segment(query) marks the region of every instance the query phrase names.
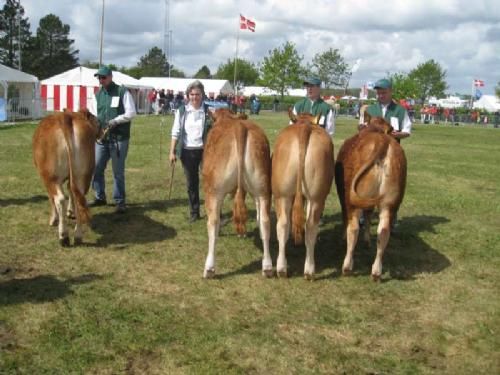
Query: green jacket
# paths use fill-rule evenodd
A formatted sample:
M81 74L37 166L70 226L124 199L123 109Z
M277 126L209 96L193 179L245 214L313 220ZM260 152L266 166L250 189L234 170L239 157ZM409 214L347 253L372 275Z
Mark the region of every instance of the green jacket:
M325 129L327 116L332 107L320 98L313 102L308 98L303 98L295 104L294 109L297 114L304 113L309 113L315 116L320 115L324 122L319 125Z
M379 102L374 103L369 106L366 111L370 116L375 117L383 117L388 123L392 125L391 122L391 117L396 117L398 120L399 129L393 129L396 131L401 131L406 111L402 106L392 101L387 108L385 115L386 117L382 116L382 108Z
M123 101L123 97L126 90L123 86L119 86L112 82L111 82L107 90L102 86L95 95L97 104L97 110L99 126L102 128L106 127L108 122L118 116L125 113ZM128 140L130 137L130 130L131 122L124 123L121 123L114 128L108 133L110 139L123 140ZM112 97L119 97L119 102L117 107L111 107Z
M180 134L176 146L176 155L179 159L180 157L183 146L183 142L185 129L185 111L186 113L185 105L181 105L179 108ZM205 115L205 119L203 132L202 137L204 145L205 143L208 132L212 126L212 118L208 115L209 105L203 104L204 111Z

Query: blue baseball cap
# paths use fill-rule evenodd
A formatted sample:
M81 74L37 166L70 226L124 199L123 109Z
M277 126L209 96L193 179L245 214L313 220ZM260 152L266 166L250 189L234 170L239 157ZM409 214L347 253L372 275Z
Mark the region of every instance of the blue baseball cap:
M315 77L308 77L304 79L303 84L306 85L311 85L320 86L321 84L321 80L319 78Z
M94 75L95 77L98 76L107 76L112 75L112 70L107 66L101 66L98 70Z

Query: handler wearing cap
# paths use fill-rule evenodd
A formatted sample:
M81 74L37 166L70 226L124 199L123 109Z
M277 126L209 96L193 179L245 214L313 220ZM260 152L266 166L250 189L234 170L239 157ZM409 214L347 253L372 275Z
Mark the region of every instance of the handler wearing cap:
M390 80L384 78L377 81L374 87L377 94L377 102L367 107L366 112L373 117L383 117L393 128L392 136L400 143L400 139L410 137L412 124L407 113L406 109L397 103L392 98L392 84ZM367 125L364 120L364 113L360 113L359 129Z
M125 179L125 161L127 156L130 134L131 119L137 114L132 96L127 89L114 83L112 79L112 70L106 66L101 66L95 75L99 79L100 88L90 104L90 112L97 116L99 124L106 134L96 145L95 152L96 165L92 185L95 192L95 200L88 206L99 206L106 205L105 183L104 172L110 158L111 158L114 183L113 188L113 196L116 206L116 213L124 213L126 208Z
M331 135L333 135L335 130L335 119L332 107L323 100L320 96L321 79L314 77L309 77L303 81L305 87L307 91L307 97L300 100L294 105L293 112L296 115L300 113L309 113L315 116L320 115L319 125L327 131Z

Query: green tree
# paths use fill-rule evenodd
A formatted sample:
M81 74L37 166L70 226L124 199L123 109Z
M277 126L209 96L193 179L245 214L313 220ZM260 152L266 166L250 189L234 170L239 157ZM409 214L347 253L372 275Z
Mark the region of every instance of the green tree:
M331 88L332 86L343 87L349 73L348 65L340 54L338 49L331 48L323 53L316 54L313 59L311 68L312 72L320 78L324 84L326 88Z
M244 86L254 85L257 81L259 74L258 70L253 63L250 62L243 59L237 58L237 86L245 85ZM220 79L228 80L233 83L234 77L234 59L232 60L228 59L226 63L220 64L214 77Z
M136 66L138 69L135 71L140 72L140 76L163 77L168 76L169 65L165 55L161 49L157 47L152 47L144 56L140 57L140 59Z
M27 70L31 73L36 75L41 79L43 79L75 67L78 65L78 55L79 51L73 49L74 40L69 38L70 26L62 23L58 16L50 14L40 19L35 38L32 52L34 56L31 66Z
M29 53L24 56L25 50L29 51L32 45L29 19L24 17L24 9L19 0L6 0L5 4L0 12L0 62L5 65L15 68L19 68L19 51L21 51L21 61L23 66L25 57L29 59Z
M170 71L170 77L177 78L184 78L186 77L185 73L181 70L177 68L175 68L172 64Z
M388 77L392 82L393 88L393 97L396 99L404 99L411 98L415 99L419 97L418 83L412 78L408 74L402 73L395 73L393 74L389 74Z
M194 76L194 78L201 79L210 79L212 76L209 68L205 65L203 65Z
M440 97L445 96L445 91L448 87L446 80L446 71L441 67L439 63L432 59L420 64L408 74L408 77L416 82L418 92L417 93L417 97L423 102L431 96Z
M265 57L261 66L261 78L260 82L265 86L278 92L282 100L289 87L298 87L302 82L303 76L306 70L301 65L303 57L299 55L294 44L291 42L286 42L284 45L269 51L269 55Z

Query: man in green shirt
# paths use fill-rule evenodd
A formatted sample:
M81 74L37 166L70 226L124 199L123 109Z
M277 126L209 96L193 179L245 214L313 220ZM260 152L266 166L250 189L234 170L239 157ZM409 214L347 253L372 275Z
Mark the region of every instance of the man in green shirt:
M88 206L97 206L106 205L105 182L104 172L108 162L111 158L114 181L113 188L113 196L116 206L116 213L124 213L126 208L125 183L125 161L127 156L130 134L131 119L136 115L135 105L132 96L127 89L113 82L111 69L106 66L101 66L95 75L99 79L100 88L90 106L89 111L97 116L100 127L106 132L106 136L96 144L95 154L96 164L92 185L95 192L95 200Z
M333 135L335 131L335 117L331 106L324 101L320 96L320 92L321 80L316 77L309 77L304 80L304 86L307 91L307 97L300 100L294 105L293 112L296 115L300 113L309 113L315 116L320 115L319 125L326 130L328 134Z
M394 129L391 135L399 142L402 139L410 136L412 124L407 113L406 109L394 101L392 97L392 82L389 80L384 78L377 81L374 86L377 93L377 102L367 107L366 112L373 117L383 117ZM391 225L391 232L395 234L397 225L397 212ZM359 128L360 129L367 125L364 119L364 113L360 113ZM360 225L364 224L363 214L360 218Z
M383 117L393 128L392 136L398 140L398 142L402 139L410 136L412 124L405 108L395 102L392 97L392 82L389 80L384 78L377 81L374 87L377 93L377 102L367 107L366 112L373 117ZM360 129L367 125L364 120L364 112L360 116L359 125Z

